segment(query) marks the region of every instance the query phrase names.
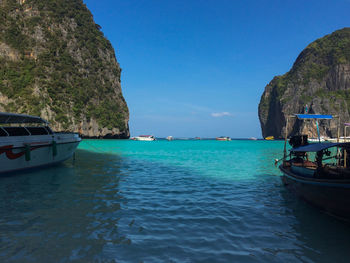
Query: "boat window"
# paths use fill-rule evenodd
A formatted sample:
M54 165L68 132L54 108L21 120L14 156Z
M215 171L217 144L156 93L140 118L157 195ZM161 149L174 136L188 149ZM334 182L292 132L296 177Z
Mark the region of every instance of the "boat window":
M7 134L1 127L0 130L0 136L7 136Z
M8 133L11 136L28 136L29 134L27 130L23 127L3 127Z
M45 135L49 134L47 130L43 127L26 127L27 129L31 134L32 135Z
M46 126L45 128L48 132L49 134L53 134L53 132L49 126Z

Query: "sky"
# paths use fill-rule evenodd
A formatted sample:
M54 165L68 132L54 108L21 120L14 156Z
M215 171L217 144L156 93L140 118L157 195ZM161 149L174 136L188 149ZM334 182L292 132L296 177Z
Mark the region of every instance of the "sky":
M258 105L265 86L277 75L282 75L289 71L298 55L308 44L338 29L350 26L350 0L178 0L83 0L93 15L95 22L101 26L101 30L111 43L116 53L117 60L122 68L121 80L122 90L130 111L130 135L150 134L159 137L194 137L211 138L219 136L227 136L238 138L262 137L258 114Z

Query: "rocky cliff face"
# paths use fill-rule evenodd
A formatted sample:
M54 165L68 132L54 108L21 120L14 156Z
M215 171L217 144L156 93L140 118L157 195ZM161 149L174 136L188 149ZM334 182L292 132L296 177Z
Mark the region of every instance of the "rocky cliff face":
M343 135L343 122L350 122L350 32L350 28L344 28L317 40L305 48L297 58L291 70L282 76L277 76L266 86L259 105L259 116L263 137L274 136L277 138L283 138L285 134L286 122L286 116L298 113L304 113L306 105L310 114L328 114L339 115L340 131L340 135ZM302 121L291 119L291 122L288 126L288 136L300 133L307 134L312 137L317 137L316 124L312 121ZM321 121L320 126L320 132L322 136L337 137L338 119L330 121Z
M55 130L79 132L88 137L129 138L128 122L129 116L127 105L122 95L120 79L121 69L116 59L114 51L110 43L104 36L99 25L95 24L91 14L81 0L0 0L0 111L22 113L38 115L50 121Z

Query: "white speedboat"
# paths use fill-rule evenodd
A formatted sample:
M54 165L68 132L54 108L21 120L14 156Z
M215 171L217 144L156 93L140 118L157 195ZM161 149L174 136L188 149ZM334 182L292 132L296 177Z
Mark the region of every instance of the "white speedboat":
M231 138L226 136L219 136L221 137L217 137L216 140L221 141L231 141Z
M30 168L46 166L59 163L72 157L81 139L78 134L72 133L56 133L52 131L48 125L48 122L41 118L36 116L0 112L0 173L6 173Z
M133 138L135 139L133 140L140 141L155 141L155 137L152 135L141 135Z
M169 141L174 140L173 136L168 136L165 138Z

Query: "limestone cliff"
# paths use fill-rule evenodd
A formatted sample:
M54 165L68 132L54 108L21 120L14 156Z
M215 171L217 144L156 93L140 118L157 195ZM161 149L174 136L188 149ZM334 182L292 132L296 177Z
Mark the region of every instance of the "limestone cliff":
M50 121L55 130L81 132L83 136L92 137L129 138L128 122L129 116L127 105L122 95L120 77L121 69L116 59L114 50L109 42L100 30L100 26L94 23L92 15L81 0L0 0L0 111L22 113L38 115Z
M316 114L328 114L339 115L340 119L339 123L350 122L350 32L350 28L344 28L317 40L306 47L300 54L294 63L292 69L282 76L277 76L266 86L261 98L259 106L259 116L263 137L272 136L276 138L284 138L286 122L286 116L298 113L304 113L306 104L309 113ZM310 121L299 121L294 119L289 125L288 132L288 136L298 133L307 134L312 137L316 137L316 132L315 123ZM322 136L337 137L337 132L338 120L333 121L321 121L320 126L320 132ZM340 128L340 135L343 135L343 128Z

